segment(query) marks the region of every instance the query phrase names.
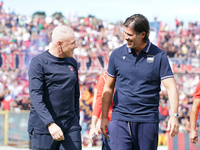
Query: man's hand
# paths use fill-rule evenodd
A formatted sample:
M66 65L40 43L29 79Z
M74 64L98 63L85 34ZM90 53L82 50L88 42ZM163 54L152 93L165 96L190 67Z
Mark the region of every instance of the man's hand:
M170 118L168 122L168 126L167 130L170 130L170 134L169 132L170 137L172 137L172 138L176 136L178 134L179 130L179 126L178 119L174 116L170 116Z
M48 128L49 131L52 137L55 141L59 141L64 140L64 136L63 133L61 129L57 124L53 123L49 125Z
M192 143L196 144L198 140L198 132L194 130L191 130L189 136L191 143Z
M109 122L108 119L102 119L101 123L101 127L102 135L103 133L104 137L109 138L109 137L106 132L106 130L108 126Z
M95 135L97 135L101 134L100 123L101 125L101 121L99 118L96 124L96 126L92 126L89 133L89 139L92 143L94 140Z
M94 140L95 135L98 135L98 129L96 128L91 128L89 134L89 139L92 143Z

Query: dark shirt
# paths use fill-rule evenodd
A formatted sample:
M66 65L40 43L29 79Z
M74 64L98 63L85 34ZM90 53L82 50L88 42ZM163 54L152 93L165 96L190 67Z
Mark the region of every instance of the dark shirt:
M48 128L47 130L47 125L53 122L60 126L63 131L65 131L70 128L72 124L78 128L80 128L79 121L79 95L80 97L79 88L78 76L77 65L77 61L73 58L58 58L52 55L47 51L46 51L34 57L31 61L28 72L29 76L29 85L31 105L28 127L29 134L34 128L35 132L42 133L49 133Z
M166 54L156 46L149 41L145 48L137 55L134 51L128 48L126 44L114 50L110 55L108 68L107 75L111 77L116 78L115 86L116 90L114 94L114 100L113 98L114 103L112 116L112 120L118 120L134 122L154 122L159 123L159 113L158 109L159 103L159 96L161 80L168 78L173 78L173 74L167 58Z

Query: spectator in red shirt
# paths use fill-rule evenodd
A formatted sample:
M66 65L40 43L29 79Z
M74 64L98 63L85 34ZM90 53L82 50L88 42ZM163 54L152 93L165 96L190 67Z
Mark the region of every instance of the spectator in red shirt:
M198 116L200 107L200 80L197 85L196 89L193 96L194 100L193 99L193 104L190 117L190 132L189 137L191 142L196 144L196 143L198 140L198 133L196 129Z
M104 86L106 81L107 73L108 72L105 72L101 74L97 82L96 87L97 92L96 97L96 101L93 109L92 120L91 127L90 131L89 136L90 141L93 142L94 138L93 140L94 135L99 135L97 134L101 133L100 126L101 121L100 121L99 117L100 118L102 110L102 95ZM110 146L110 142L109 139L102 136L102 150L111 150ZM108 119L109 121L111 120L112 110L113 102L110 107L108 115Z

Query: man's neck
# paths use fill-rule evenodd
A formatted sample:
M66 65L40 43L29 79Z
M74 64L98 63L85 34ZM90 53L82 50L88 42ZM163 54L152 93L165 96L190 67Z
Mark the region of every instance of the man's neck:
M58 50L53 48L50 48L49 51L50 54L56 57L61 58L65 58L61 55L63 54L60 54Z
M136 54L137 56L146 46L148 42L147 43L143 42L142 42L138 48L132 50L134 50Z

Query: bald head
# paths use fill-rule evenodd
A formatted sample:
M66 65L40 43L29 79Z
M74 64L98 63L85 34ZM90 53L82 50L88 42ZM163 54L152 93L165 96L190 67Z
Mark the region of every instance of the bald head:
M69 57L73 57L73 51L76 47L77 49L76 40L76 39L73 31L70 26L64 25L60 25L62 26L58 26L53 30L52 37L52 44L50 49L49 50L50 53L55 56L60 58Z
M53 31L52 36L52 42L55 43L59 41L63 41L62 42L67 39L71 36L75 35L74 34L73 31L70 26L64 25L59 25L61 26L57 26Z

